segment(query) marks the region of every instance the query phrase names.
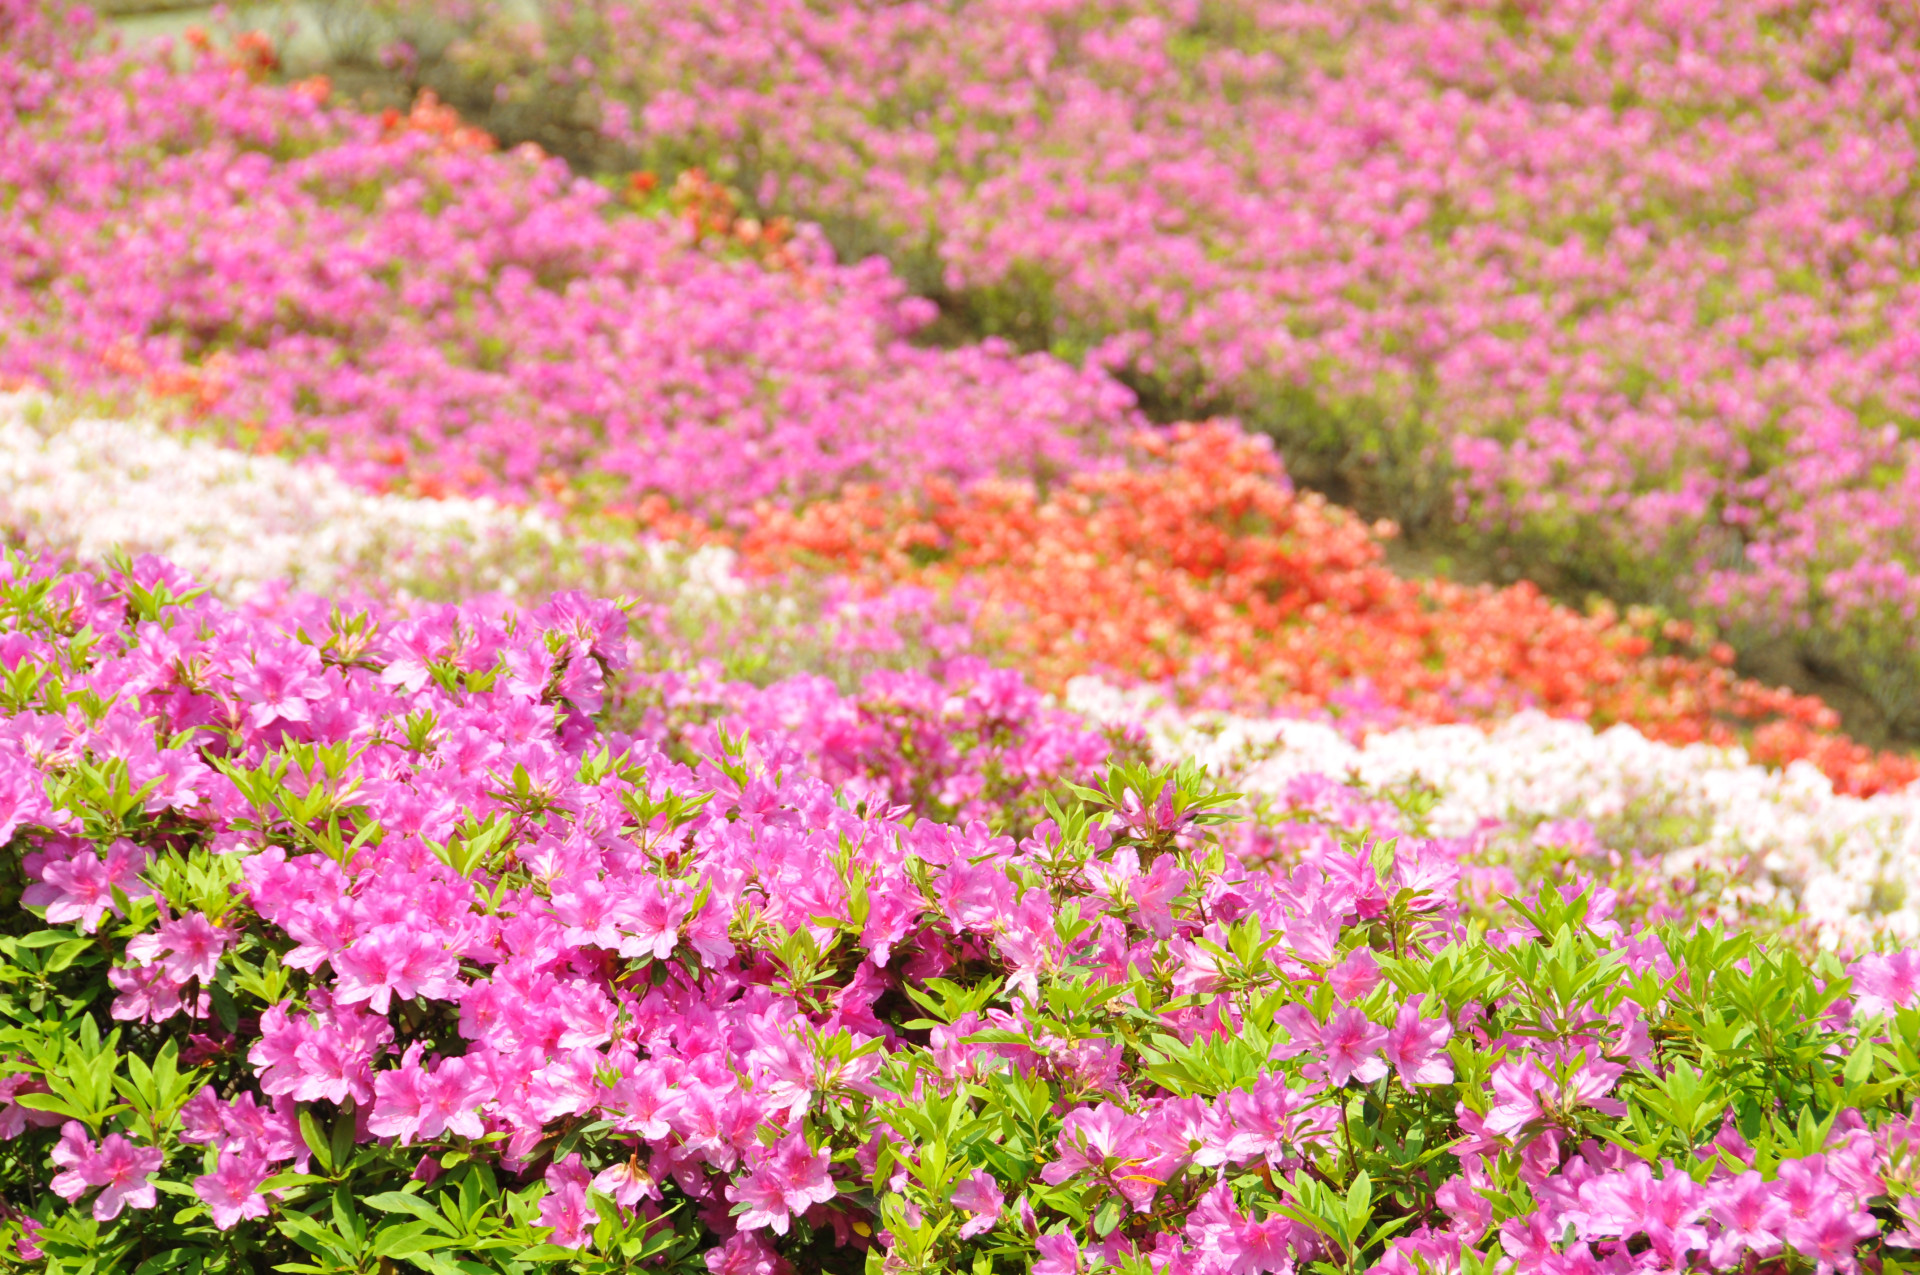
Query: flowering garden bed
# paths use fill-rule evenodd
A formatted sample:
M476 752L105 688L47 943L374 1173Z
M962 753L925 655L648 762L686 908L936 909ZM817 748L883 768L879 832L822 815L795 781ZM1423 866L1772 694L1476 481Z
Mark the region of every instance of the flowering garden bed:
M262 40L175 61L90 50L85 16L0 0L0 720L0 1268L59 1272L953 1272L1387 1275L1898 1270L1920 1238L1920 797L1914 760L1848 740L1823 704L1735 677L1729 651L1691 625L1645 609L1569 611L1534 590L1401 580L1382 565L1382 528L1293 488L1269 442L1218 421L1147 431L1130 392L1101 368L990 344L936 352L907 339L931 315L882 264L838 264L811 228L755 221L704 177L609 191L527 151L504 153L432 100L382 119L330 107L324 83L268 84ZM1139 63L1113 92L1146 93L1162 28L1141 16L1081 41L1093 64ZM1230 34L1200 32L1180 76L1218 69ZM1014 5L951 49L1033 27ZM1364 51L1389 27L1362 14L1344 37ZM1045 58L979 74L1046 79Z
M902 1269L1282 1270L1301 1260L1407 1269L1506 1259L1741 1264L1791 1253L1839 1269L1905 1205L1916 974L1910 955L1809 959L1791 924L1701 925L1703 894L1592 880L1578 845L1476 863L1472 839L1370 839L1367 802L1308 802L1242 822L1196 767L1142 767L1000 675L918 680L845 705L814 694L789 730L762 712L740 733L725 690L626 672L625 617L568 594L527 613L448 610L389 625L298 601L274 617L232 614L149 560L102 578L13 563L4 589L10 662L9 826L33 844L9 963L11 1187L40 1201L13 1221L19 1257L58 1269L139 1265L477 1268L859 1269L866 1253ZM989 802L993 822L926 818L964 799Z
M1462 514L1459 534L1723 625L1786 636L1874 698L1896 728L1916 709L1916 361L1915 143L1906 124L1920 81L1912 14L1878 2L1666 5L1652 0L1402 6L1346 0L977 0L960 8L930 0L730 0L694 8L645 0L554 0L538 34L510 11L430 0L385 0L404 34L480 97L527 111L558 101L654 166L721 165L766 209L820 218L863 252L880 249L977 328L1121 368L1169 409L1231 411L1280 438L1300 473L1361 493L1382 514L1435 531Z

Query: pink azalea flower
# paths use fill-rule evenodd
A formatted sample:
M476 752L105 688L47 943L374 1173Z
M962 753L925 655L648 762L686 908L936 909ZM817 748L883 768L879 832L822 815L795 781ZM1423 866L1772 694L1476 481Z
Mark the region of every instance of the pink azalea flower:
M653 879L644 879L635 883L620 909L619 925L628 937L619 942L619 952L628 958L666 960L679 943L679 932L690 911L690 903Z
M1497 1137L1513 1139L1530 1124L1544 1118L1545 1112L1542 1103L1542 1086L1551 1080L1531 1058L1507 1060L1496 1066L1490 1079L1495 1101L1483 1119L1486 1132Z
M662 1197L654 1178L638 1164L637 1158L615 1163L594 1176L592 1186L613 1198L621 1207L631 1209L643 1198L658 1200Z
M135 937L127 945L127 956L142 964L150 964L158 959L174 982L183 984L193 978L208 983L214 978L222 952L235 935L231 929L215 926L203 913L193 913L185 917L165 922L156 931Z
M327 695L327 684L320 676L319 656L310 647L298 646L259 652L254 663L236 675L233 684L237 697L249 705L249 719L254 727L262 729L281 719L293 722L307 722L311 717L311 702Z
M1380 1047L1387 1040L1387 1033L1372 1022L1357 1008L1347 1007L1335 1011L1318 1033L1319 1051L1314 1066L1323 1069L1329 1083L1338 1087L1352 1079L1366 1084L1378 1080L1387 1074L1387 1063L1378 1056Z
M179 1114L181 1129L179 1136L181 1141L190 1144L201 1144L214 1142L222 1138L224 1131L222 1119L223 1106L213 1085L205 1085L184 1105Z
M1709 1260L1716 1268L1734 1267L1742 1255L1749 1252L1764 1259L1780 1251L1789 1214L1786 1208L1757 1171L1750 1170L1729 1181L1716 1182L1710 1189L1708 1199L1710 1215L1720 1228L1710 1247Z
M292 1159L302 1164L306 1163L309 1152L299 1128L295 1101L284 1096L276 1098L271 1106L261 1106L252 1093L242 1092L221 1110L220 1117L224 1131L231 1140L251 1147L271 1163Z
M70 1202L76 1200L92 1186L97 1185L89 1175L88 1169L97 1153L94 1144L87 1138L85 1128L77 1121L69 1121L63 1126L61 1136L50 1154L52 1161L63 1170L50 1180L49 1185L56 1195Z
M159 1023L179 1013L182 1007L182 985L163 964L131 968L115 967L108 970L108 981L118 993L110 1009L111 1016L118 1021L147 1022Z
M260 1184L273 1173L272 1166L249 1145L222 1152L215 1172L195 1178L194 1185L197 1196L208 1206L217 1230L228 1230L244 1219L265 1217L268 1212L268 1200L258 1190Z
M590 1177L577 1152L549 1166L545 1176L548 1193L541 1202L538 1218L540 1226L553 1228L548 1242L560 1247L578 1249L586 1247L591 1242L591 1233L598 1220L587 1198Z
M1493 1221L1493 1204L1465 1177L1456 1177L1445 1182L1435 1193L1435 1201L1450 1219L1449 1231L1460 1241L1469 1244L1477 1244Z
M16 1253L23 1261L36 1262L45 1258L45 1253L38 1245L37 1241L43 1228L37 1219L23 1216L20 1220L21 1232L15 1246Z
M792 1216L833 1198L837 1189L830 1175L830 1154L826 1151L812 1152L803 1136L795 1133L768 1148L755 1150L750 1174L743 1183L737 1180L727 1188L727 1199L749 1206L736 1217L736 1223L744 1232L767 1226L777 1234L786 1234Z
M555 915L567 926L566 939L570 944L618 949L621 945L621 935L617 926L619 897L597 876L569 884L555 883L550 894Z
M409 925L383 925L357 939L353 946L333 960L339 975L335 993L341 1005L366 1001L375 1014L387 1014L394 996L403 1000L417 998L457 1001L463 988L458 977L458 958L434 937Z
M1898 1009L1912 1006L1920 989L1920 951L1903 950L1889 955L1873 954L1860 958L1852 968L1855 996L1854 1011L1864 1016L1890 1015Z
M641 1064L614 1084L601 1107L614 1117L616 1127L626 1132L636 1133L651 1141L665 1138L671 1130L671 1121L682 1100L681 1095L671 1086L664 1071L657 1063L648 1062Z
M976 1170L953 1190L949 1198L954 1206L973 1215L960 1226L959 1237L964 1240L991 1231L997 1222L1004 1205L1004 1197L996 1180L983 1170Z
M1220 1252L1227 1260L1234 1275L1274 1272L1290 1272L1293 1268L1292 1243L1295 1225L1282 1215L1275 1214L1263 1220L1241 1218L1219 1241Z
M299 1102L323 1101L341 1102L350 1096L357 1102L371 1103L375 1096L370 1064L392 1038L392 1027L384 1020L349 1006L335 1008L329 1004L312 1014L297 1011L291 1002L272 1007L262 1015L260 1039L251 1047L248 1058L259 1069L261 1090L271 1096L285 1095ZM310 999L323 1000L319 993L309 992Z
M1058 1139L1058 1158L1043 1168L1042 1179L1056 1186L1082 1173L1101 1171L1106 1162L1113 1160L1140 1160L1151 1152L1142 1139L1143 1126L1139 1118L1108 1101L1093 1108L1077 1108L1068 1113Z
M165 1157L159 1149L139 1147L120 1134L112 1134L96 1147L85 1135L85 1129L77 1122L69 1122L63 1128L63 1135L51 1156L63 1170L49 1184L56 1194L72 1202L92 1187L102 1188L93 1203L92 1214L97 1221L112 1221L128 1206L138 1209L153 1208L158 1196L150 1179L160 1168Z
M17 753L0 751L0 845L6 844L23 824L44 822L52 813L47 799L44 779L38 768L27 758Z
M1579 1187L1579 1199L1584 1219L1579 1231L1584 1238L1626 1238L1637 1234L1663 1232L1675 1253L1706 1247L1707 1232L1693 1223L1706 1210L1707 1194L1691 1178L1668 1167L1664 1176L1655 1179L1651 1166L1637 1162L1620 1171L1588 1180Z
M1396 1070L1405 1085L1450 1083L1455 1078L1451 1063L1443 1048L1452 1035L1452 1026L1445 1018L1423 1019L1420 1015L1421 997L1415 996L1399 1010L1394 1026L1388 1030L1382 1048L1383 1054Z
M991 860L983 863L956 863L934 882L934 891L948 917L959 927L980 932L990 931L998 918L1011 909L1015 899L1015 887L1008 877L1003 863Z
M599 1073L605 1056L590 1048L580 1047L562 1052L545 1066L533 1069L529 1075L524 1100L542 1122L591 1111L599 1102L602 1095Z
M1850 1204L1829 1196L1807 1216L1788 1222L1785 1238L1797 1253L1814 1261L1817 1275L1850 1275L1857 1270L1856 1249L1860 1241L1878 1233L1880 1225L1871 1215L1856 1209Z
M1381 982L1382 974L1370 948L1361 947L1353 950L1338 964L1329 969L1325 977L1337 998L1347 1002L1360 1000L1370 993Z
M1231 1135L1224 1130L1215 1135L1223 1140L1216 1152L1204 1145L1195 1162L1206 1164L1211 1155L1219 1155L1221 1162L1238 1163L1249 1158L1264 1157L1270 1166L1277 1166L1306 1128L1302 1113L1311 1097L1311 1090L1293 1090L1284 1075L1267 1071L1249 1089L1233 1091L1223 1099L1231 1118Z
M64 1118L57 1114L35 1110L21 1105L17 1099L23 1094L48 1092L45 1082L25 1073L0 1074L0 1142L19 1136L28 1127L48 1127L61 1124Z
M1038 1236L1034 1241L1038 1256L1031 1268L1030 1275L1079 1275L1083 1268L1080 1247L1071 1234L1062 1232Z
M777 1275L788 1267L758 1231L737 1233L723 1244L707 1252L704 1260L710 1275Z
M1039 973L1057 967L1062 947L1054 922L1053 908L1044 890L1028 889L1010 911L999 918L996 949L1014 968L1009 983L1030 996L1037 995Z
M470 1057L442 1059L426 1081L425 1101L420 1128L421 1137L437 1138L447 1131L464 1138L477 1139L485 1134L485 1126L479 1112L483 1104L495 1095L496 1083L480 1061Z
M376 1098L367 1126L370 1132L380 1137L395 1137L401 1146L408 1146L420 1132L427 1106L427 1075L410 1059L401 1068L375 1073L374 1080Z
M92 933L106 913L122 914L112 895L116 888L129 899L147 896L151 889L138 877L148 861L147 851L128 840L116 841L102 860L89 845L78 848L70 858L50 859L40 870L41 880L25 888L21 902L30 907L45 906L47 923L58 926L78 921L83 933Z
M1174 931L1171 903L1190 885L1190 874L1179 868L1172 856L1163 855L1144 873L1140 870L1138 852L1126 847L1106 861L1095 859L1086 864L1085 870L1100 896L1116 911L1124 910L1138 917L1141 925L1160 938L1170 938Z
M311 971L334 959L350 945L358 929L348 899L340 898L327 901L299 901L289 908L280 922L286 932L300 944L283 958L283 963L293 968Z

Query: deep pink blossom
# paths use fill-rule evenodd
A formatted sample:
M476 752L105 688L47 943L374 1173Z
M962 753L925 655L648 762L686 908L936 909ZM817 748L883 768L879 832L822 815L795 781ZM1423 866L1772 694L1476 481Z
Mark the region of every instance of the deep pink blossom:
M561 1247L579 1249L590 1244L592 1231L598 1220L587 1198L591 1176L582 1164L580 1154L574 1153L550 1166L544 1176L548 1192L540 1204L539 1225L553 1229L548 1242Z
M1864 1015L1887 1014L1914 1005L1916 994L1920 994L1920 953L1906 950L1888 954L1871 954L1860 959L1852 968L1855 993L1855 1011Z
M1318 1032L1314 1066L1323 1070L1329 1083L1342 1086L1351 1079L1370 1084L1387 1074L1387 1063L1379 1055L1380 1048L1388 1040L1388 1033L1370 1021L1360 1009L1349 1007L1335 1010Z
M750 1157L750 1174L727 1189L728 1199L748 1206L736 1219L743 1232L768 1227L777 1234L786 1235L792 1216L832 1199L838 1190L830 1175L830 1154L825 1150L814 1152L801 1134L793 1134Z
M160 963L174 982L183 984L192 978L208 983L215 975L221 954L235 935L230 928L214 925L204 914L196 912L164 923L155 931L129 940L126 951L129 957L142 964Z
M1708 1191L1709 1215L1720 1227L1711 1244L1709 1259L1717 1268L1737 1265L1742 1255L1749 1252L1760 1258L1770 1257L1780 1250L1789 1216L1786 1208L1758 1172L1750 1170L1732 1179L1717 1183Z
M341 1005L365 1001L375 1013L386 1014L393 999L458 1000L462 987L457 977L459 960L433 935L410 925L387 925L359 936L348 950L334 959L339 975L337 994Z
M257 1188L274 1171L266 1159L249 1145L223 1151L215 1172L195 1178L193 1187L202 1201L208 1206L217 1230L228 1230L244 1219L265 1217L268 1212L268 1200Z
M48 1183L55 1193L72 1202L93 1188L101 1188L92 1205L92 1216L98 1221L112 1221L128 1206L138 1209L153 1208L157 1200L156 1190L150 1179L160 1168L165 1157L160 1149L137 1146L120 1134L110 1134L96 1147L78 1121L65 1124L61 1140L52 1151L52 1159L64 1170Z
M953 1190L949 1198L954 1206L972 1215L961 1225L958 1233L961 1240L990 1232L998 1220L1005 1202L997 1181L984 1171L976 1170Z
M1382 1053L1406 1085L1450 1083L1454 1077L1453 1068L1444 1048L1452 1033L1451 1024L1443 1017L1421 1018L1421 997L1415 996L1399 1009L1394 1026L1388 1030L1382 1045Z
M1343 1001L1358 1001L1368 995L1381 981L1381 972L1370 948L1361 947L1353 950L1338 964L1329 969L1326 978L1335 995Z
M103 859L89 846L76 847L69 856L48 859L40 871L40 880L26 888L21 901L30 907L45 907L47 923L56 925L79 922L81 931L92 934L108 911L121 914L112 894L116 888L129 898L144 897L152 891L138 876L149 859L146 850L123 838L114 842Z

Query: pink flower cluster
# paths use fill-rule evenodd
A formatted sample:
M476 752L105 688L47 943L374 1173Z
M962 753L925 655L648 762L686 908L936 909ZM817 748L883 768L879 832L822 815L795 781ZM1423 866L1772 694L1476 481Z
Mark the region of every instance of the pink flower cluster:
M679 222L622 211L606 190L530 150L497 155L466 136L325 109L310 86L267 87L211 54L183 71L154 54L95 54L46 7L12 0L0 22L0 208L0 376L32 377L58 390L178 394L211 425L246 444L321 455L366 486L632 507L659 494L707 515L732 515L759 498L805 499L854 478L905 486L934 473L959 478L1072 469L1100 452L1106 434L1132 424L1131 396L1101 373L988 345L947 352L916 347L907 337L932 314L877 262L840 266L810 234L795 246L799 268L785 273L698 247Z
M1570 1162L1562 1180L1543 1193L1544 1208L1524 1223L1508 1222L1500 1230L1504 1249L1521 1261L1550 1259L1569 1230L1586 1246L1598 1241L1603 1252L1643 1238L1651 1260L1675 1265L1699 1259L1718 1269L1780 1256L1789 1247L1823 1273L1854 1268L1854 1251L1861 1240L1880 1233L1879 1222L1864 1205L1885 1190L1878 1167L1906 1151L1905 1135L1877 1140L1856 1128L1836 1136L1833 1150L1778 1163L1771 1181L1752 1169L1739 1169L1752 1159L1737 1131L1726 1130L1713 1145L1737 1166L1718 1170L1706 1184L1666 1163L1656 1170L1620 1154L1616 1148L1588 1144ZM1484 1226L1489 1210L1469 1192L1459 1193L1464 1205L1453 1221ZM1588 1271L1603 1270L1602 1263L1585 1254L1573 1267ZM1404 1256L1397 1270L1414 1269Z
M74 1200L99 1187L92 1201L92 1214L96 1221L111 1221L129 1206L136 1209L152 1208L156 1202L156 1190L150 1180L165 1158L158 1149L136 1146L117 1133L95 1145L78 1122L68 1122L52 1154L53 1162L63 1170L49 1181L50 1188L63 1199Z
M839 607L820 627L855 655L925 641L928 668L745 686L636 636L673 618L585 596L366 609L273 589L231 608L154 558L88 571L0 558L0 849L19 866L0 875L0 1237L28 1262L140 1244L209 1270L305 1260L516 1270L578 1253L760 1275L842 1268L1285 1275L1313 1264L1380 1275L1651 1275L1789 1261L1847 1275L1920 1243L1920 956L1904 950L1817 952L1806 930L1741 894L1738 863L1677 880L1578 821L1483 823L1454 838L1426 835L1433 794L1305 774L1250 802L1054 706L1015 674L954 653L953 604L908 590ZM381 121L328 113L313 85L269 89L211 54L188 67L88 51L57 7L0 0L0 367L85 389L183 392L210 422L257 445L321 451L361 482L620 506L664 494L707 517L871 480L898 487L1091 465L1132 409L1101 361L1236 394L1281 384L1446 418L1483 506L1645 547L1711 527L1750 531L1742 572L1847 500L1902 490L1907 444L1886 437L1871 482L1844 470L1866 447L1860 377L1885 372L1877 412L1906 414L1904 249L1885 245L1907 62L1897 23L1848 0L1833 15L1595 4L1547 12L989 0L970 27L929 6L602 7L601 48L647 96L635 140L721 135L771 174L763 198L850 210L944 260L953 287L1036 305L1095 356L1086 371L993 346L940 354L907 341L928 312L879 266L838 267L810 233L770 266L630 210L536 154L502 155L432 111Z
M879 670L866 677L858 696L843 696L825 678L795 676L757 693L733 686L724 693L729 714L755 736L787 739L804 751L812 769L850 800L878 808L901 806L951 822L996 819L1018 821L1025 796L1043 789L1062 775L1093 774L1108 757L1109 741L1086 727L1080 718L1052 707L1015 671L994 668L975 657L961 657L935 664L936 674Z
M573 594L525 611L482 606L356 617L300 597L245 614L203 599L163 563L98 578L14 560L0 584L0 657L17 704L0 721L0 773L17 792L34 916L97 935L113 949L111 1016L222 1078L141 1127L180 1131L158 1143L74 1121L49 1148L54 1193L107 1222L186 1182L221 1231L297 1210L323 1120L340 1143L422 1183L477 1155L533 1183L525 1215L551 1245L600 1245L609 1209L643 1232L690 1205L712 1270L778 1270L806 1245L1023 1244L1049 1275L1136 1263L1192 1275L1288 1270L1363 1242L1336 1230L1323 1175L1340 1174L1342 1210L1417 1136L1459 1168L1394 1188L1414 1201L1375 1270L1448 1270L1492 1243L1522 1270L1728 1269L1790 1249L1828 1272L1849 1272L1884 1217L1920 1222L1908 1113L1879 1105L1909 1082L1886 1038L1920 1003L1920 960L1901 952L1809 967L1789 948L1704 956L1684 901L1583 876L1579 828L1541 830L1573 853L1487 866L1485 839L1369 838L1415 816L1321 779L1246 825L1219 825L1192 772L1150 785L1124 759L1092 790L1102 745L1004 674L959 661L942 678L883 676L845 702L814 681L758 690L640 672L618 608ZM1701 1052L1722 994L1764 986L1770 1037L1748 1052L1785 1091L1782 1123L1753 1122L1722 1088L1704 1105L1706 1141L1670 1131L1673 1096L1750 1081ZM0 1133L33 1138L63 1070L38 1053L13 1059ZM928 1141L931 1102L960 1125L1024 1111L994 1140ZM993 800L1002 828L925 816ZM1810 1098L1795 1077L1846 1064ZM1006 819L1039 790L1038 821Z
M646 1037L664 1041L677 1012L657 995L643 1003L553 966L568 951L719 967L735 954L726 919L755 896L757 924L805 928L849 907L849 881L825 849L851 836L865 858L898 856L899 824L842 810L814 767L846 779L879 811L1017 797L1030 784L1086 774L1106 756L1104 739L1042 704L1018 678L966 660L938 681L923 675L879 675L865 700L845 701L816 679L767 689L660 678L650 714L656 733L680 729L695 703L741 707L732 727L752 742L756 773L704 766L703 776L622 735L597 740L584 712L605 707L607 676L626 667L625 616L607 604L560 596L521 622L448 607L395 623L381 636L375 669L289 636L285 620L249 619L210 606L126 633L121 602L81 577L63 577L57 591L65 618L128 636L126 648L90 670L86 685L116 702L100 719L28 711L6 719L0 753L19 800L10 828L33 822L50 832L25 862L32 881L23 901L50 922L90 931L151 891L139 876L148 852L122 839L104 857L62 827L39 778L83 762L120 766L148 812L223 824L261 814L209 758L242 765L298 742L355 744L358 764L341 782L395 840L362 851L350 865L269 845L244 859L244 905L293 941L283 965L331 975L302 1004L268 1007L248 1056L279 1115L260 1116L251 1098L198 1117L199 1139L222 1144L221 1190L299 1149L284 1135L287 1102L369 1105L368 1132L401 1140L480 1133L483 1104L531 1147L549 1121L599 1105L606 1046L622 1018L667 1015ZM170 919L163 914L111 972L114 1019L156 1023L207 1016L207 997L183 1004L182 992L209 985L236 932L198 912ZM786 1014L772 1006L739 1039L743 1072L760 1080L750 1101L718 1072L708 1105L683 1107L713 1163L730 1169L771 1102L797 1116L809 1091L808 1059L772 1025ZM471 889L430 849L457 835L463 813L497 806L496 786L513 783L503 817L531 820L512 856L541 882L539 914L512 920L473 911ZM621 791L577 776L587 742L621 749L621 775L646 775L645 802L723 791L762 814L730 836L726 862L697 870L668 824L655 827L620 802ZM457 1004L460 1030L481 1049L425 1067L416 1044L396 1071L371 1072L394 1038L385 1016L399 1000ZM627 1047L623 1099L647 1107L643 1126L664 1137L663 1074ZM892 894L876 890L862 900L875 949L903 938L911 915ZM14 630L1 643L8 668L66 662L47 639ZM408 746L390 737L396 723L419 713L433 723L429 736ZM441 682L479 676L499 687L483 694L448 693ZM150 560L139 567L146 585L184 584ZM845 1007L850 1021L872 1025L857 987ZM246 851L250 834L218 834L227 851ZM623 825L640 840L607 856ZM474 961L494 966L488 979L461 976ZM906 727L905 740L888 736L879 721ZM271 1139L254 1126L280 1120ZM914 839L948 835L935 824Z

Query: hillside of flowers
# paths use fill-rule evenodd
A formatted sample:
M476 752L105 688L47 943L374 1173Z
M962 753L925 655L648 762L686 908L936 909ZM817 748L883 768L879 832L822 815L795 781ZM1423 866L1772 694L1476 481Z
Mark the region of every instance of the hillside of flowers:
M1091 461L1107 433L1134 422L1125 391L1102 376L984 346L950 353L916 348L904 338L931 313L877 264L838 266L813 234L708 253L678 219L617 215L612 194L537 153L505 153L431 104L396 120L324 109L324 81L270 89L237 72L230 56L208 51L184 72L150 57L87 56L79 45L42 60L14 59L0 91L0 183L11 195L0 215L0 372L71 393L116 396L153 388L185 402L229 443L323 456L360 487L631 507L649 496L710 515L762 496L802 500L856 477L910 483L924 475L1042 474Z
M1592 836L1554 825L1487 859L1473 838L1357 837L1396 807L1330 781L1243 821L1192 763L1158 769L1024 689L1018 677L969 666L759 706L758 694L635 669L620 609L565 592L529 611L446 606L405 621L294 597L273 613L231 612L153 558L94 575L11 558L1 595L9 656L8 831L26 831L24 933L9 939L7 1172L17 1259L57 1271L190 1264L197 1269L701 1269L1290 1270L1297 1261L1405 1270L1552 1262L1738 1266L1787 1254L1851 1270L1858 1244L1908 1240L1915 973L1910 955L1807 959L1789 924L1708 925L1731 901L1616 872L1625 890L1577 876Z
M1405 5L1342 0L972 0L968 3L748 0L690 6L643 0L554 0L537 31L518 10L423 0L389 0L396 49L454 68L480 99L591 120L641 164L720 164L764 209L819 218L848 246L882 251L975 328L1114 367L1173 410L1228 409L1280 438L1297 464L1407 524L1456 529L1469 540L1758 634L1786 635L1862 689L1896 727L1916 712L1916 469L1914 117L1920 80L1914 13L1900 4L1603 0Z
M551 47L476 11L507 98L591 102L598 123L689 166L662 181L578 172L533 147L505 147L426 93L406 111L359 113L323 77L279 78L270 39L118 49L90 13L0 0L0 1268L57 1275L1897 1275L1920 1247L1920 760L1850 739L1820 700L1738 676L1731 611L1563 605L1532 583L1473 586L1394 574L1397 533L1295 485L1325 451L1221 417L1152 424L1186 377L1194 405L1243 407L1312 367L1316 411L1390 478L1394 364L1312 345L1329 313L1256 282L1287 227L1362 237L1430 79L1504 120L1523 153L1583 92L1612 116L1679 109L1630 6L1604 15L1615 43L1503 60L1537 28L1601 20L1575 9L554 8ZM1396 323L1529 296L1526 249L1601 161L1684 178L1677 141L1742 116L1720 96L1628 141L1592 124L1554 164L1461 147L1452 162L1504 202L1404 224L1421 255L1377 256L1341 304L1387 307ZM1752 14L1664 10L1698 85L1745 65L1752 109L1845 136L1883 27L1848 27L1848 57L1810 70L1823 18L1771 15L1761 45L1701 35ZM1228 148L1282 142L1290 111L1369 84L1369 187L1352 167L1273 218L1257 152L1204 193ZM1646 279L1536 321L1542 358L1680 358ZM1423 327L1437 439L1529 448L1463 328ZM1767 462L1735 465L1705 421L1670 459L1766 508L1749 551L1789 523L1784 452L1847 454L1789 412ZM1643 497L1553 525L1699 587ZM1057 256L986 267L997 236L1039 232L1026 209L1071 182L1076 217L1144 218L1114 240L1042 235ZM1050 349L950 341L957 312L988 327L1044 302ZM1784 185L1744 187L1757 210L1715 221L1714 244L1761 242ZM1187 292L1168 254L1169 154L1185 150ZM1468 286L1467 245L1501 242L1513 275ZM895 261L835 252L864 223ZM1631 54L1647 69L1630 96L1608 77Z

